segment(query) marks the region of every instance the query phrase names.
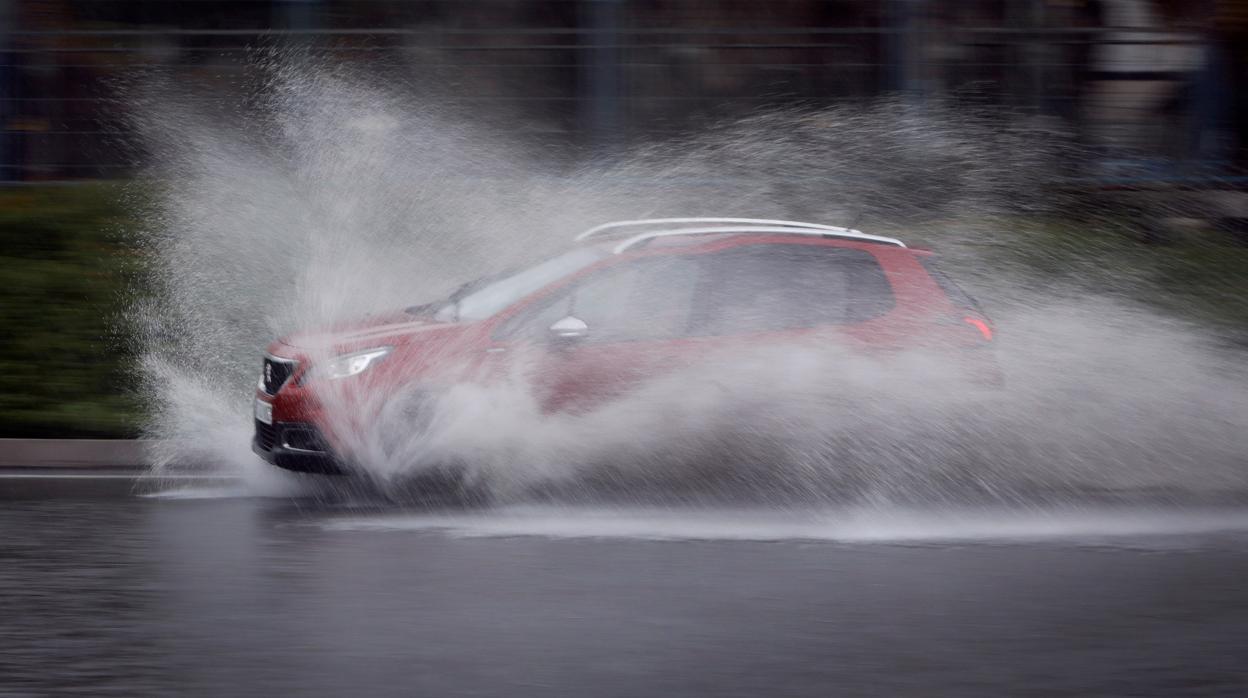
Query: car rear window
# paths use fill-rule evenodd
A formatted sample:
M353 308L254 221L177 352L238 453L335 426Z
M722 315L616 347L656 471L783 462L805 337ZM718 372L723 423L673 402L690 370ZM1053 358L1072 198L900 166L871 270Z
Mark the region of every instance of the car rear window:
M721 335L857 323L883 315L894 307L895 302L888 278L874 255L864 250L818 245L772 244L741 247L703 256L705 285L692 326L692 335Z
M982 312L977 301L967 293L963 289L938 267L937 261L930 257L920 257L921 262L927 272L955 306L963 308Z

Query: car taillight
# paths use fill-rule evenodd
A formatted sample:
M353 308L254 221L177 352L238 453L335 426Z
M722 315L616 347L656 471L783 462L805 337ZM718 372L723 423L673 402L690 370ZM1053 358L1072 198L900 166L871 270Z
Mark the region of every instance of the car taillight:
M993 331L991 327L985 319L975 316L968 315L963 317L963 321L978 330L983 337L985 341L991 342L993 339Z

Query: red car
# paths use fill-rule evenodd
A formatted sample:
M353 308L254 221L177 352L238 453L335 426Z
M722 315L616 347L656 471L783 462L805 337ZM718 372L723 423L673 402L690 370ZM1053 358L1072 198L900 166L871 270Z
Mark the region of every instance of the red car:
M899 240L832 226L788 221L728 218L628 220L596 227L578 236L579 247L537 265L466 284L444 301L418 306L361 324L290 336L268 346L255 399L254 451L271 464L297 471L344 475L363 457L357 435L368 422L401 401L418 421L420 396L463 382L491 383L521 371L528 377L544 412L591 410L649 379L698 362L711 353L778 343L831 344L878 353L936 344L954 350L971 379L990 384L998 382L991 325L970 298L931 265L929 252L912 249Z

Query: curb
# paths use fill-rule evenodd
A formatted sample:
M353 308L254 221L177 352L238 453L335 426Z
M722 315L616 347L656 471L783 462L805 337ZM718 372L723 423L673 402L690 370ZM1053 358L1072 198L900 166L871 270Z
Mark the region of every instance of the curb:
M86 469L117 468L133 469L146 467L146 455L150 442L146 440L62 439L0 439L0 468Z

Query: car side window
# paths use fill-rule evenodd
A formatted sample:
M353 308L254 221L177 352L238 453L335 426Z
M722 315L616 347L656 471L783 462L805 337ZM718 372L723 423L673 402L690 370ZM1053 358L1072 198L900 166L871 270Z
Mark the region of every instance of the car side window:
M892 308L895 302L887 276L874 256L864 250L816 245L769 244L747 246L707 255L708 288L696 313L692 333L699 335L723 335L775 331L862 322L883 314Z
M612 266L569 288L557 292L554 297L517 316L503 326L496 335L513 339L545 340L550 325L567 316L577 317L589 326L589 342L657 340L686 336L700 267L696 259L685 254L636 260Z

